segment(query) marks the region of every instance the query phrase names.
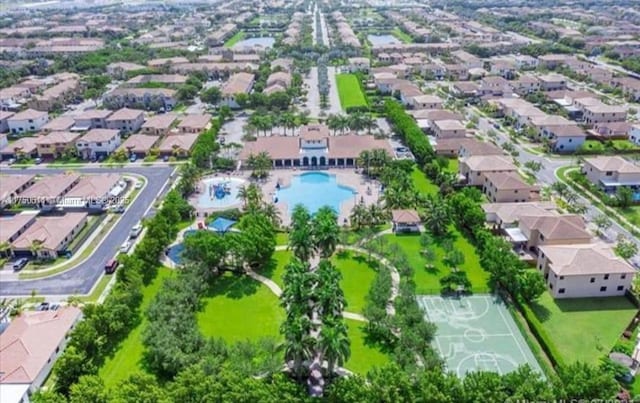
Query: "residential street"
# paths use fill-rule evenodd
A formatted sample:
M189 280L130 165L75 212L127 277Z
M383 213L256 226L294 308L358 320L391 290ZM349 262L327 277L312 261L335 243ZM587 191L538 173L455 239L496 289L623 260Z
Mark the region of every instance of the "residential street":
M166 184L175 168L171 166L153 166L155 167L91 168L80 168L75 170L82 173L125 173L136 174L146 177L147 183L134 202L130 204L118 223L114 226L87 260L74 268L59 274L44 279L13 281L0 281L0 296L26 296L31 295L34 289L38 296L87 294L103 273L105 263L114 256L120 246L129 236L130 229L143 218L158 194L167 190ZM8 175L29 173L36 174L55 174L64 172L68 169L52 169L39 167L24 169L1 169L0 173Z

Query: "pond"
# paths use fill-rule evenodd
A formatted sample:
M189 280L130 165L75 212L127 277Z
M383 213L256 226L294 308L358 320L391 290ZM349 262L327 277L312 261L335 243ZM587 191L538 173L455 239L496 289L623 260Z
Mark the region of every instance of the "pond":
M386 35L368 35L368 39L370 43L374 46L385 45L392 45L399 44L402 42L392 35Z
M257 37L253 38L248 38L240 41L233 45L232 49L237 49L246 47L250 47L259 46L263 48L271 48L275 42L275 39L271 37Z

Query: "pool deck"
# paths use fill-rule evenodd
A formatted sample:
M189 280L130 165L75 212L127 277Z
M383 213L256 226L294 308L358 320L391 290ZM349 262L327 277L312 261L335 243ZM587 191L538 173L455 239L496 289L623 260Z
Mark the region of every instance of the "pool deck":
M339 214L339 221L342 225L347 220L356 202L363 202L367 205L375 204L379 200L380 194L380 183L376 181L368 179L352 168L346 169L312 170L271 170L268 179L259 183L263 192L265 202L272 202L276 191L276 185L279 183L281 187L289 186L293 177L302 173L311 172L319 172L328 173L336 176L336 180L338 184L352 188L357 192L355 197L348 199L341 203ZM288 211L288 206L283 200L275 204L279 211L283 226L288 226L290 223L290 217ZM368 188L371 192L366 192Z

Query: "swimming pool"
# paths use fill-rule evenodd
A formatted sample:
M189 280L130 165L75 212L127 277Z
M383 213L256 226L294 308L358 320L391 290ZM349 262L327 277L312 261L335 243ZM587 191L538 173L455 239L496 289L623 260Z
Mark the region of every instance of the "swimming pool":
M287 203L289 214L297 204L302 204L313 214L320 208L326 205L332 208L339 213L341 203L351 198L355 197L355 191L351 188L338 184L335 175L322 172L308 172L293 177L290 185L276 192L279 201Z
M182 263L182 253L184 250L184 242L179 243L169 247L167 253L167 257L171 260L178 265ZM186 230L183 234L183 239L197 232L196 230Z

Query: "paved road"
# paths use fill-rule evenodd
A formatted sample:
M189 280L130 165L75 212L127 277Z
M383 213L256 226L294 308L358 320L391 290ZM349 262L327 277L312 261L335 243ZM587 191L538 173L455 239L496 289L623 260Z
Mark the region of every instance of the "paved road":
M130 230L143 217L147 210L153 203L159 192L167 190L164 187L175 167L165 166L155 166L142 168L88 168L76 169L82 173L110 173L114 172L143 175L147 180L147 184L136 199L127 209L119 221L102 241L100 245L86 261L70 270L44 279L15 281L0 281L0 296L31 295L33 289L40 295L64 295L87 294L102 274L106 261L113 257L121 244L128 238ZM26 173L39 174L48 174L63 173L65 169L31 168L27 169L0 169L1 174L22 174Z

